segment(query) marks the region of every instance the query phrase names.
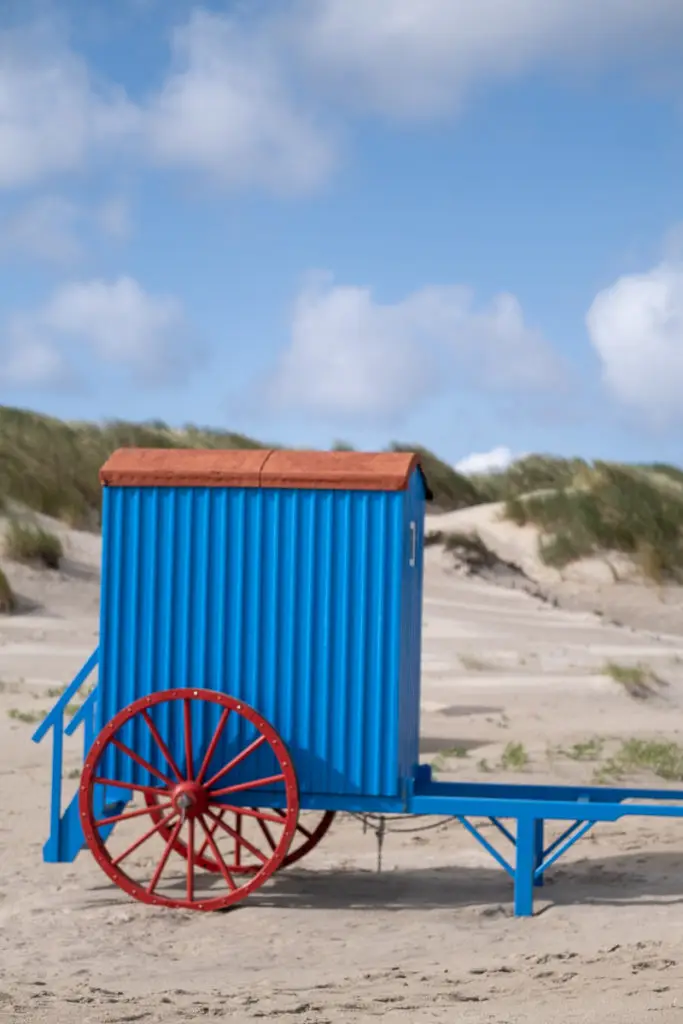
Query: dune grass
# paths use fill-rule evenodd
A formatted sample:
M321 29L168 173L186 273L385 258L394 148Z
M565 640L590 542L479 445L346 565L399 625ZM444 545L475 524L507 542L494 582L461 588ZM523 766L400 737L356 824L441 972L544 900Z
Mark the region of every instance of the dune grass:
M515 462L506 471L495 473L473 475L470 479L474 486L486 501L503 501L539 490L564 488L570 486L578 473L588 467L588 463L581 459L569 459L540 454L528 456Z
M613 662L608 662L602 667L603 674L607 675L615 682L622 686L629 695L637 699L645 699L654 695L667 685L651 668L643 665L624 665Z
M27 724L36 724L44 719L47 715L47 711L38 709L26 710L14 708L10 708L7 712L8 717L14 720Z
M449 767L450 761L454 759L464 759L468 757L468 753L467 748L456 744L437 753L431 762L432 771L436 774L448 771Z
M560 749L558 752L571 760L585 762L593 762L598 761L602 754L604 747L604 739L597 737L591 737L589 739L577 742L567 749Z
M502 473L466 477L424 446L393 441L388 450L418 450L435 499L434 507L448 511L492 501L506 501L506 515L521 525L531 521L543 530L541 555L547 563L560 566L601 549L625 551L637 558L650 579L663 579L683 573L683 545L680 538L683 515L683 469L658 463L647 466L616 466L544 455L527 456ZM96 530L100 527L101 490L97 471L113 450L122 446L212 448L243 448L278 447L235 432L188 425L178 430L163 422L131 423L114 421L101 424L65 422L28 411L0 406L0 498L58 519L76 528ZM351 445L339 440L332 447L351 450Z
M239 433L189 425L177 430L159 420L145 423L107 422L101 425L89 423L69 423L28 411L0 406L0 495L30 509L58 519L76 528L99 530L101 490L98 478L99 469L113 451L120 447L247 449L278 446L269 442L265 443ZM433 453L420 447L393 442L389 450L420 450L424 467L438 507L449 511L485 500L471 481ZM337 441L333 448L351 450L353 446Z
M0 614L9 614L15 610L16 606L16 599L6 574L0 568Z
M36 524L23 522L17 519L10 519L5 532L4 547L7 557L19 562L38 565L43 568L58 569L64 553L62 543L59 537Z
M620 552L633 557L647 577L656 581L683 580L683 489L658 485L648 470L596 462L593 467L583 466L574 478L573 486L548 492L507 498L504 516L521 526L531 523L541 528L540 554L545 564L560 568L577 559L608 551Z
M101 491L98 478L99 468L113 451L122 446L155 447L258 448L261 444L244 435L189 426L182 431L175 431L162 422L135 424L115 421L103 424L69 423L27 411L0 406L0 494L30 509L58 519L78 528L98 530L100 523Z
M528 766L529 760L529 756L524 745L520 742L511 741L506 746L501 756L501 766L504 770L511 771L522 771Z
M434 503L444 510L454 510L479 504L489 500L481 489L475 485L471 479L458 472L451 466L429 450L417 444L408 444L392 442L388 449L392 451L402 451L417 452L421 455L422 466L434 495Z
M448 552L454 553L472 569L477 570L494 567L500 564L502 560L487 546L478 533L474 532L454 531L429 531L425 537L425 546L441 545Z
M671 782L683 782L683 746L675 741L637 738L631 738L621 742L619 749L596 773L596 781L602 783L616 781L640 772L649 772L662 779Z

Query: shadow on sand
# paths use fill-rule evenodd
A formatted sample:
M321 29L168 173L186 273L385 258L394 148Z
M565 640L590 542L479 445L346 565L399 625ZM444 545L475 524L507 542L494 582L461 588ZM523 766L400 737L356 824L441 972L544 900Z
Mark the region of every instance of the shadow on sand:
M458 866L378 872L353 870L310 871L294 868L282 872L237 907L257 906L283 909L400 911L405 910L442 910L478 906L484 916L512 915L512 882L502 870ZM645 906L663 902L683 903L683 861L678 853L628 854L606 858L602 861L588 860L573 863L565 868L559 867L549 875L543 888L537 890L537 914L551 912L554 906L581 904L622 905L637 904ZM90 892L103 894L85 902L90 906L119 906L129 898L108 884L91 888ZM206 896L214 893L219 880L207 879ZM177 895L182 896L184 881L178 876Z

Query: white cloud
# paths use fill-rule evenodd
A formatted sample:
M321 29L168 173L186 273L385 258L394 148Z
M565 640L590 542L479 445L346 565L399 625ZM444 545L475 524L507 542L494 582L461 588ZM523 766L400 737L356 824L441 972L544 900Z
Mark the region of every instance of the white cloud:
M11 387L52 390L70 384L73 379L73 374L63 354L51 342L36 338L28 325L18 319L10 323L9 332L11 340L9 346L0 346L2 365L0 369L0 384Z
M5 369L1 378L7 383L59 384L67 371L77 373L81 353L87 354L103 365L124 370L137 383L151 386L181 382L203 352L192 341L180 303L172 297L150 295L132 278L122 277L112 282L98 280L70 283L59 288L42 308L30 313L15 314L8 323L6 333Z
M603 381L615 397L659 426L683 423L683 404L680 397L683 392L683 264L663 263L646 273L623 276L596 296L587 314L586 320L590 338L602 365Z
M196 8L171 36L172 62L158 90L132 101L120 88L106 87L56 33L45 29L0 31L0 188L15 188L79 170L115 144L118 160L124 148L157 166L196 172L225 187L265 188L278 192L307 192L326 179L338 160L337 136L348 110L404 118L426 118L455 112L473 87L548 68L574 70L590 59L601 69L614 60L644 60L655 54L664 68L668 51L683 49L683 4L678 0L482 0L374 0L369 4L348 0L288 0L279 4L242 5L230 16Z
M196 9L172 37L172 63L159 91L133 103L120 88L106 88L95 82L84 59L66 47L62 39L46 28L0 31L0 190L22 187L59 175L81 171L108 147L126 145L130 152L159 166L196 171L225 186L262 187L284 192L307 191L326 178L335 160L331 136L314 121L305 103L294 95L285 66L287 56L270 31L271 18L255 19L249 27L236 19ZM125 233L123 212L111 209L103 214L112 234Z
M81 170L93 148L114 142L131 134L137 122L137 112L120 92L106 92L96 89L83 60L59 44L51 34L38 29L30 31L0 31L0 188L13 188L33 184L49 176Z
M476 309L470 291L460 286L426 287L392 304L379 304L367 288L334 285L328 278L319 277L300 293L294 308L290 342L267 383L268 400L281 408L306 410L322 417L361 418L390 421L413 410L428 398L444 392L469 387L489 391L532 391L557 385L560 369L556 357L538 332L526 325L517 299L510 295L499 295L484 309Z
M572 69L585 60L599 60L602 66L613 58L642 58L676 45L683 27L683 7L679 0L551 0L420 0L374 0L371 4L344 0L298 0L289 30L291 42L320 80L334 84L338 95L353 100L364 109L397 116L424 117L456 110L469 88L483 82L500 80L543 67Z
M247 34L235 21L203 11L195 11L185 26L176 30L173 38L174 66L160 93L149 102L146 116L145 135L151 157L161 164L206 172L216 182L230 186L265 186L281 191L308 190L328 175L333 159L330 141L293 96L267 32Z
M199 171L225 186L256 186L278 191L308 191L329 175L338 156L328 123L323 126L311 112L325 102L328 114L340 123L349 107L361 113L420 119L455 112L473 87L545 68L572 71L591 60L601 69L614 60L645 60L652 54L663 55L683 37L683 5L677 0L552 0L393 0L373 0L372 4L339 0L291 0L277 5L261 5L248 19L195 10L173 36L173 66L158 94L145 103L144 135L151 158L161 165Z
M133 228L130 208L126 200L121 197L111 197L103 202L95 212L95 219L101 231L106 235L114 239L121 240L128 238L132 232Z
M467 475L472 475L484 473L501 472L505 470L522 456L514 454L509 447L500 446L484 453L473 453L457 462L455 467L458 472Z
M0 224L0 252L4 257L15 261L18 254L61 266L72 264L82 256L82 249L77 230L81 214L78 207L74 203L57 196L42 196L28 203Z

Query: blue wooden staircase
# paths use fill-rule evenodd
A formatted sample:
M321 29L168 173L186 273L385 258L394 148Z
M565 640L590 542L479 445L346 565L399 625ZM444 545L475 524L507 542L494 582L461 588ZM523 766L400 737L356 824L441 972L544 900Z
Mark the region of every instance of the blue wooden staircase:
M80 821L77 790L62 812L63 750L64 736L72 736L82 725L83 729L83 760L85 760L95 738L95 716L98 688L94 686L79 707L75 715L64 724L65 712L68 705L89 679L99 664L99 647L92 654L33 734L33 742L40 743L50 731L53 737L50 821L49 837L43 848L43 860L50 863L66 863L73 862L85 843ZM103 816L111 816L121 813L127 801L110 801L102 808ZM113 826L109 825L100 830L104 839Z

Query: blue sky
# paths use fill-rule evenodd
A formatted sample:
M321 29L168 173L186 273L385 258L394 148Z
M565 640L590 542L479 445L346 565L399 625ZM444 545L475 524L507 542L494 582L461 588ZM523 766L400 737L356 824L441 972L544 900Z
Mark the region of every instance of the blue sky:
M437 0L296 0L236 2L18 0L0 15L0 401L75 419L156 418L243 430L265 439L318 447L342 437L369 449L396 439L424 443L452 461L493 452L493 461L531 450L635 460L681 461L683 352L683 4L676 0Z

